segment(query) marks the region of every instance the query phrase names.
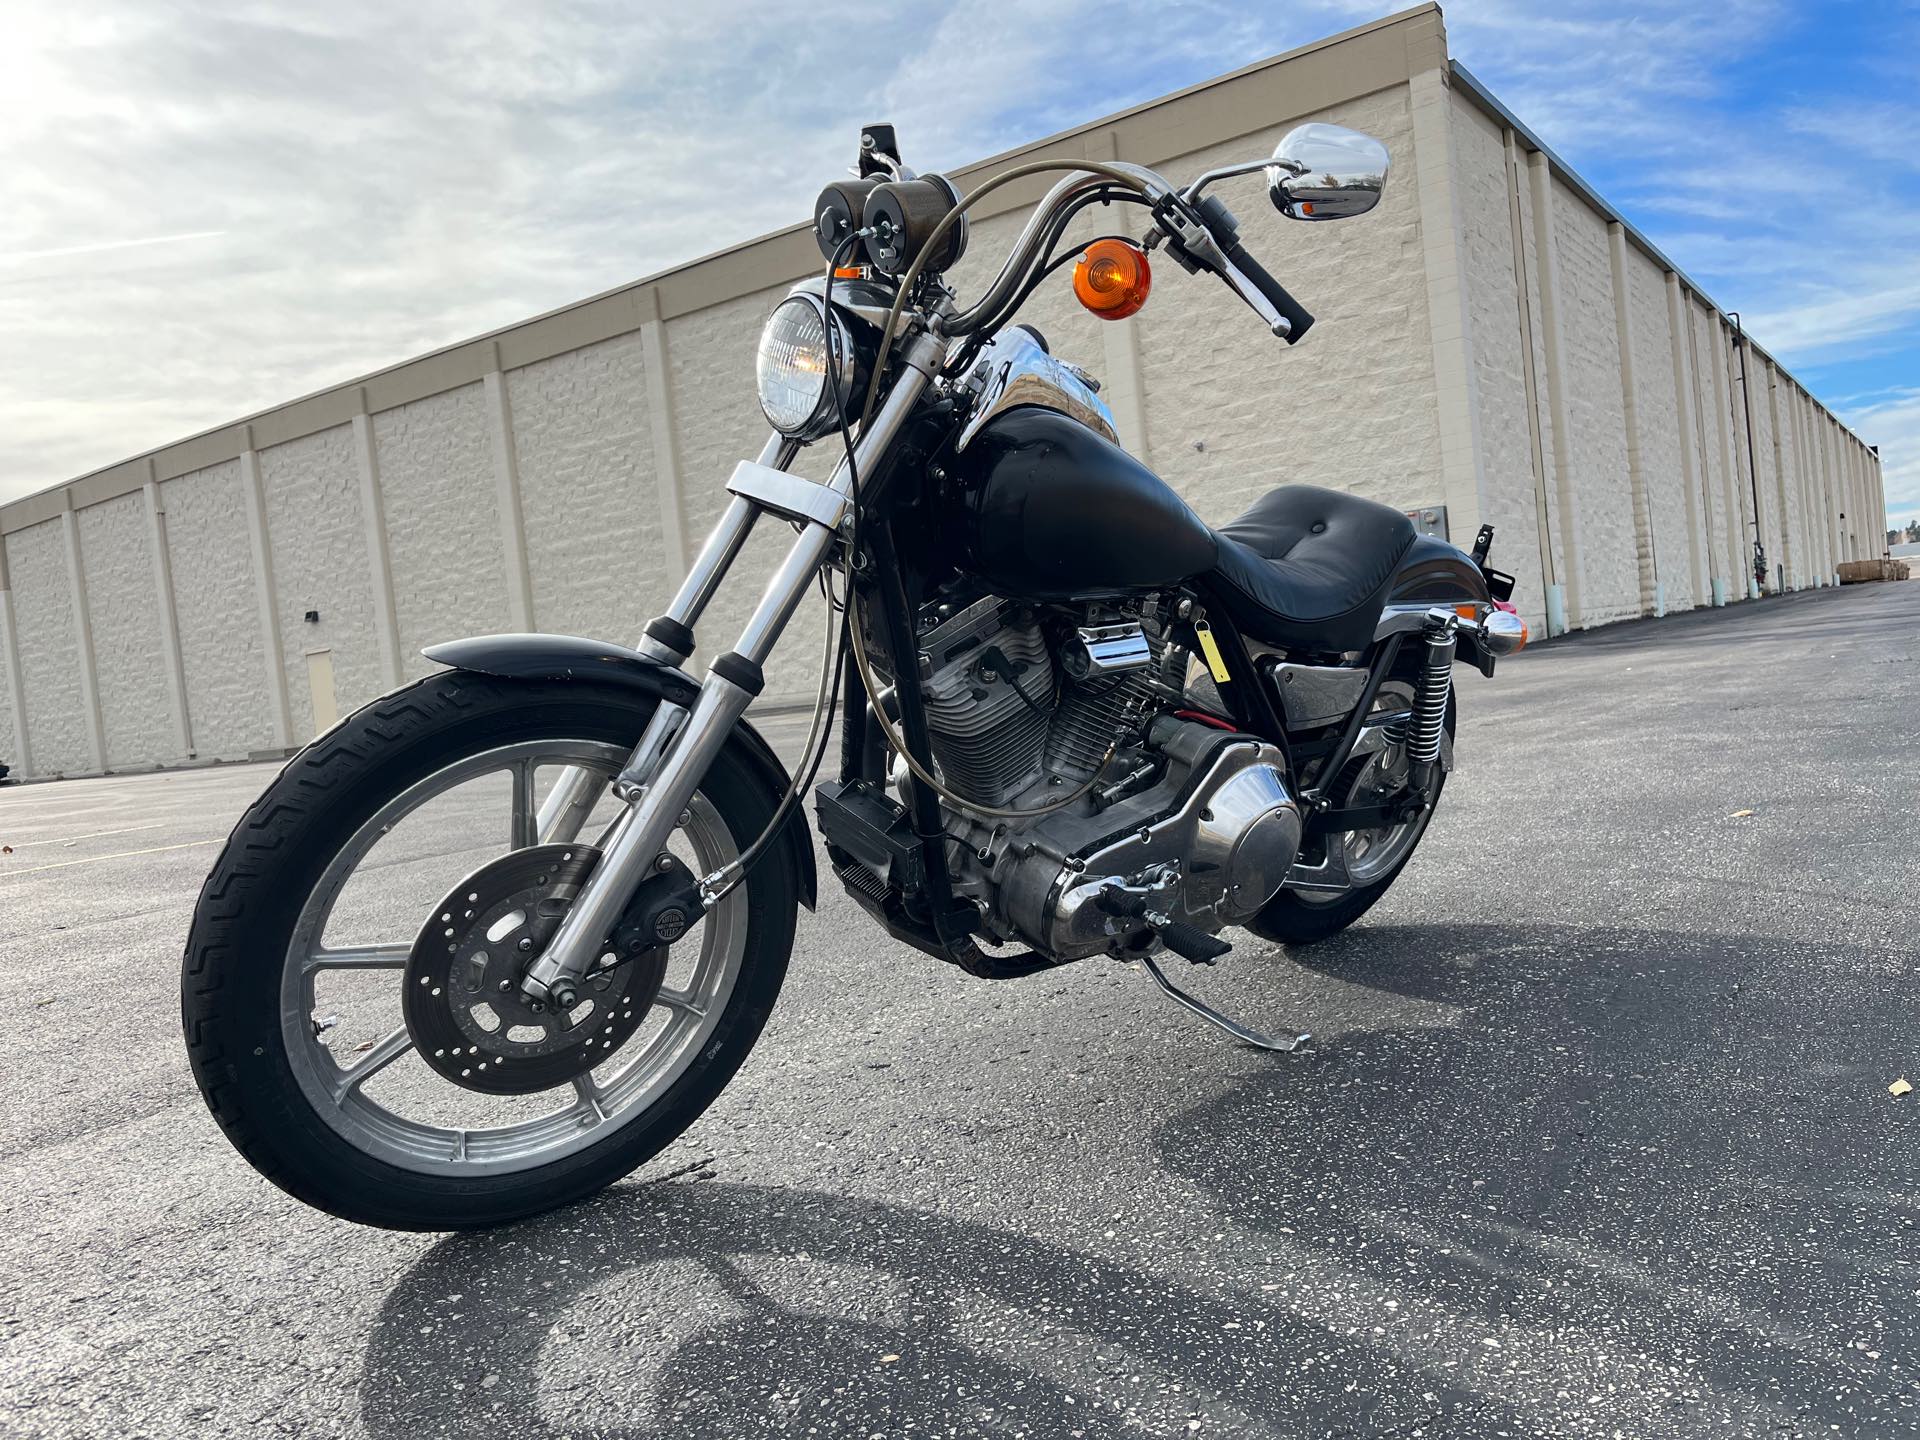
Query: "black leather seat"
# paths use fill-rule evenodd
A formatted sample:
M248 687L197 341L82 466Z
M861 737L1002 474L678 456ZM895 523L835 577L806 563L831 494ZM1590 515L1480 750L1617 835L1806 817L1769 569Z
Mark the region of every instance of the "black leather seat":
M1370 644L1399 564L1414 541L1416 530L1406 514L1378 502L1317 487L1297 485L1273 490L1241 516L1215 531L1219 553L1210 575L1217 598L1246 636L1277 646L1328 652L1358 650Z

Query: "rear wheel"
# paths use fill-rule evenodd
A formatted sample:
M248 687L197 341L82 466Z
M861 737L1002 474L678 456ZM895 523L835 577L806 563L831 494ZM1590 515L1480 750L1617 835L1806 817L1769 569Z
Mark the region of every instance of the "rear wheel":
M208 880L194 918L183 969L183 1017L196 1080L221 1127L256 1169L298 1198L347 1219L399 1229L469 1229L523 1218L594 1193L666 1147L708 1106L745 1058L767 1019L783 978L797 915L796 857L776 853L671 946L607 962L582 983L580 1001L566 1013L529 1006L517 985L598 860L597 833L618 811L611 799L566 843L539 844L536 816L543 788L570 766L610 779L624 763L651 710L627 692L573 682L512 682L457 672L434 676L371 705L297 755L239 823ZM779 797L729 749L709 771L661 861L705 874L736 857L770 820Z
M1266 939L1286 945L1303 945L1326 939L1350 926L1381 899L1411 859L1437 809L1451 761L1456 705L1449 695L1441 769L1430 808L1395 826L1327 835L1318 843L1340 847L1352 888L1339 892L1282 889L1245 927ZM1376 805L1404 788L1409 764L1403 743L1349 761L1332 790L1337 807ZM1392 679L1381 686L1375 709L1386 712L1405 709L1412 703L1412 684Z

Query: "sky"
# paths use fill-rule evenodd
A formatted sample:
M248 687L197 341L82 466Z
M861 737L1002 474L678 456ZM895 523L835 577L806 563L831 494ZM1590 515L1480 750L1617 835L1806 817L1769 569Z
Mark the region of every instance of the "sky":
M543 0L333 0L320 4L147 0L7 0L0 54L0 499L13 498L175 439L806 218L818 186L842 173L861 122L892 120L916 169L949 168L1098 117L1405 7L1345 0L972 0L944 3ZM1920 519L1920 0L1819 4L1771 0L1458 0L1444 7L1451 52L1880 452L1892 521Z

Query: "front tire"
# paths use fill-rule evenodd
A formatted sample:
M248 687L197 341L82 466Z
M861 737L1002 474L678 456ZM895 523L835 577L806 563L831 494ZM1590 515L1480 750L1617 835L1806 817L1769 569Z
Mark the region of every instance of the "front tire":
M539 755L611 773L637 740L653 707L628 691L573 681L512 681L458 671L438 674L370 704L294 757L238 823L202 889L183 959L182 1013L191 1065L205 1101L230 1141L257 1170L296 1198L348 1220L407 1231L480 1228L519 1220L591 1195L659 1153L703 1112L738 1069L763 1029L779 992L795 933L800 857L791 833L672 952L699 950L685 986L656 992L667 1014L642 1051L610 1081L593 1068L569 1082L575 1108L501 1124L502 1102L438 1078L414 1055L420 1075L483 1116L477 1125L441 1120L435 1091L427 1122L394 1112L357 1073L402 1061L413 1040L406 1026L340 1060L321 1040L332 1018L315 1014L315 975L332 967L399 970L423 923L445 918L391 901L393 943L338 947L326 941L328 918L360 859L394 833L408 796L467 793L433 786L505 770L514 776L512 825L495 832L509 850L532 843L528 822ZM684 821L695 865L744 851L772 817L780 797L730 745L710 769ZM368 869L385 885L410 862L405 852ZM418 1089L413 1070L396 1066L390 1082ZM485 828L468 824L450 844L481 838ZM529 1115L546 1101L515 1096Z

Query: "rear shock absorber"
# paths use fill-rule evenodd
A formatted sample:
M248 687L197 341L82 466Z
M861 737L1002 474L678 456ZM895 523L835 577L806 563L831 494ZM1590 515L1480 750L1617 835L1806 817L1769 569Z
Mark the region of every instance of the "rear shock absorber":
M1422 633L1425 645L1424 663L1417 680L1408 732L1409 786L1414 793L1431 802L1435 774L1441 752L1456 644L1456 620L1454 614L1438 610L1431 613Z

